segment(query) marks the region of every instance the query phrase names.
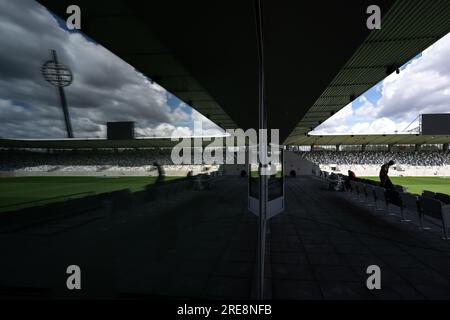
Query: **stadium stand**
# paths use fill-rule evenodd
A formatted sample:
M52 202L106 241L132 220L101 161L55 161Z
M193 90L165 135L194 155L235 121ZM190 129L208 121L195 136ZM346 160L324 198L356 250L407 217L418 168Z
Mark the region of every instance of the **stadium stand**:
M157 169L154 163L165 166L166 174L170 176L186 176L191 170L194 174L217 171L219 167L218 165L174 165L171 159L171 149L156 149L115 151L113 150L96 150L70 151L36 152L24 150L18 151L12 151L6 150L0 151L0 171L6 175L13 173L16 175L39 175L39 173L50 175L69 175L73 174L94 176L99 175L157 175Z
M155 149L147 151L139 151L127 150L118 152L110 151L105 151L101 152L97 151L59 152L48 153L25 151L18 152L18 151L11 152L7 151L0 152L0 170L5 171L12 170L47 171L55 167L65 171L70 171L78 167L82 167L82 170L89 170L97 171L102 169L113 170L126 170L131 168L134 170L147 170L153 167L151 164L155 162L162 164L172 164L170 157L170 149Z
M377 176L381 165L392 159L396 161L396 165L391 168L390 174L393 176L450 176L450 151L428 151L406 152L381 152L371 151L349 152L344 151L340 152L332 151L313 151L311 152L297 152L298 156L319 166L321 170L326 171L340 173L347 173L348 169L354 171L357 176Z
M425 223L425 219L436 225L440 225L442 229L443 239L450 240L450 207L449 196L444 194L438 194L428 191L424 191L422 195L418 196L407 192L400 186L395 186L395 190L388 190L377 185L377 182L361 179L357 179L349 182L350 188L346 190L355 195L357 201L371 205L373 204L377 210L379 201L384 204L384 208L378 208L388 214L393 215L391 212L391 206L397 207L400 211L400 217L402 222L410 222L411 220L407 219L406 212L412 213L416 217L415 221L419 223L421 229L429 229ZM339 175L342 180L349 179L343 175ZM319 176L323 178L326 174L321 173Z
M395 159L398 165L413 166L435 166L450 165L450 152L429 152L425 151L415 152L374 152L370 151L362 152L349 152L316 151L312 152L301 152L300 154L306 159L314 163L321 165L327 164L344 165L379 165L385 163L391 159Z

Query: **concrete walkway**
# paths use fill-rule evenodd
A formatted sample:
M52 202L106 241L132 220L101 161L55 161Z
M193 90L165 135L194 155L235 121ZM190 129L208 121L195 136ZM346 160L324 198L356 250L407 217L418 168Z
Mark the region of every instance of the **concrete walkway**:
M347 194L325 190L327 185L314 177L299 177L295 179L287 179L287 211L272 220L270 238L271 246L272 286L274 299L403 299L450 298L450 242L441 240L440 230L420 231L414 223L402 223L398 216L389 216L354 200ZM367 290L366 285L367 276L366 268L370 265L378 265L381 269L381 290Z

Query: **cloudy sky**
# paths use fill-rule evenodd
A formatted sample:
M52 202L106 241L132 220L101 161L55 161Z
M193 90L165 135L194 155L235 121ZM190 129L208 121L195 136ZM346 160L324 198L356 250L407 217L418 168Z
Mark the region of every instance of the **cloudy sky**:
M66 89L75 137L105 137L105 122L110 121L136 121L138 136L184 136L193 134L193 121L202 121L204 135L220 134L220 129L210 121L156 84L152 84L148 79L122 60L80 33L65 31L65 23L53 16L43 7L33 0L0 1L0 138L63 138L66 134L57 90L46 82L40 74L41 65L49 58L49 49L57 49L60 62L71 67L75 79L72 85ZM401 132L422 113L450 112L450 65L447 60L450 55L450 34L403 67L400 75L394 74L357 99L315 130L312 134L359 133L390 133ZM417 123L413 123L409 128L417 127Z
M208 135L220 133L220 129L216 125L156 84L152 84L148 79L122 60L80 33L65 31L65 21L60 21L34 0L0 0L0 138L63 138L66 134L57 90L44 80L40 72L42 64L49 59L49 49L56 49L60 62L70 67L74 75L74 83L66 89L75 137L106 137L105 122L110 121L136 121L138 136L181 136L192 135L193 121L202 121L203 134Z
M450 34L449 34L402 67L400 74L393 74L340 111L314 130L311 134L363 134L400 133L419 127L418 116L424 113L450 113Z

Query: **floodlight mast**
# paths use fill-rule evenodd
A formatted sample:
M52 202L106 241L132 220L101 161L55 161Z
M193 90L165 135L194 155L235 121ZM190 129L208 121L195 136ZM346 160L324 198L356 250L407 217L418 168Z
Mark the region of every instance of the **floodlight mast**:
M70 85L73 79L72 73L68 68L64 66L59 64L56 52L55 50L50 50L51 59L44 64L42 68L42 73L44 77L47 81L58 89L66 127L67 135L68 138L74 138L68 106L67 101L64 90L64 87Z
M58 89L61 101L61 105L63 110L66 127L67 133L68 138L74 138L72 129L70 116L68 108L67 101L64 90L64 86L58 86ZM56 65L58 65L58 61L57 57L56 50L51 50L53 61L54 61ZM57 68L57 73L58 79L60 76L59 71Z
M265 261L267 209L267 203L268 199L267 194L267 158L262 161L262 155L267 156L268 141L267 140L267 118L265 106L265 89L264 66L264 46L262 13L261 0L255 0L255 9L256 25L258 52L258 94L259 116L259 192L259 210L257 266L257 298L261 300L264 299Z

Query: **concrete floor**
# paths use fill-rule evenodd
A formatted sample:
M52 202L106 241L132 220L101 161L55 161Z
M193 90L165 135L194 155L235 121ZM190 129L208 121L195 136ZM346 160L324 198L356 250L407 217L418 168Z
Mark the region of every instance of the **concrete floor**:
M441 230L434 225L430 231L420 231L415 223L402 223L395 208L391 212L398 215L387 216L385 211L377 211L374 206L370 207L351 198L350 194L328 191L325 184L318 179L306 177L287 180L287 211L271 220L271 256L272 298L277 299L435 299L450 298L450 242L441 240ZM369 276L365 271L369 265L378 265L381 269L381 290L367 290L366 281Z
M167 190L155 201L130 208L112 216L99 213L95 219L68 220L0 234L0 297L20 298L24 297L47 298L164 298L177 297L221 299L225 298L246 299L253 297L257 226L257 218L247 211L247 180L236 177L224 177L216 181L212 189L201 191L187 190L177 193ZM347 299L450 298L450 242L441 240L439 230L421 231L412 223L401 223L397 216L388 216L353 199L347 194L328 191L321 181L311 176L286 179L286 210L269 222L267 260L267 296L273 299ZM66 267L72 264L80 265L82 272L82 290L74 292L66 289ZM369 291L366 287L366 267L376 264L381 268L381 290Z

